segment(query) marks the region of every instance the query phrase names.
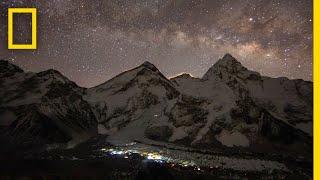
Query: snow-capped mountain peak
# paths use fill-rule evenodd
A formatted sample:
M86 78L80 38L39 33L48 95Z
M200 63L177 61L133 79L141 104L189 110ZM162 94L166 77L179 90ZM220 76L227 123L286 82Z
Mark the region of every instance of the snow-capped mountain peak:
M21 141L25 141L29 138L33 139L33 143L51 143L83 140L95 132L96 126L96 120L88 103L82 99L83 89L57 71L52 69L37 73L25 72L18 67L6 61L0 61L0 87L0 125L9 125L8 131L12 136L11 138Z
M217 78L224 79L229 79L234 76L242 79L251 78L259 78L260 74L256 72L252 71L249 70L245 67L237 60L231 55L230 54L226 54L225 56L217 61L204 75L202 79L204 79L204 80Z
M17 122L12 125L15 130L31 132L27 124L32 122L43 131L43 125L37 121L41 117L54 124L52 131L61 130L60 136L66 133L68 138L74 138L78 136L74 131L86 132L98 123L97 128L101 134L109 134L109 142L127 143L137 139L141 140L150 139L158 141L169 141L173 143L181 143L188 146L195 146L204 145L219 148L238 146L250 149L259 149L263 145L265 151L272 148L275 139L280 142L298 143L302 147L311 143L312 128L312 83L300 80L291 80L283 78L271 78L262 76L258 73L247 69L230 54L226 55L215 63L201 79L184 74L169 80L150 62L145 62L139 66L120 74L100 85L89 89L81 88L57 71L51 70L38 73L25 73L17 67L9 65L5 62L0 63L1 68L9 66L12 71L22 72L13 76L2 78L0 93L4 98L0 99L0 120L5 111L20 116L12 121ZM287 145L278 145L286 152ZM70 127L66 128L64 123L71 123ZM30 118L22 118L26 113ZM35 111L27 113L30 108ZM38 114L31 118L34 113Z
M0 77L3 77L10 76L16 73L22 73L23 71L22 69L17 66L13 64L8 61L4 60L0 60Z
M232 55L228 53L226 54L220 59L216 62L217 66L218 64L220 65L224 65L225 67L228 63L228 65L236 64L240 64L241 66L241 63L232 56Z
M149 69L153 71L160 71L156 68L157 67L148 61L146 61L140 66L142 66Z

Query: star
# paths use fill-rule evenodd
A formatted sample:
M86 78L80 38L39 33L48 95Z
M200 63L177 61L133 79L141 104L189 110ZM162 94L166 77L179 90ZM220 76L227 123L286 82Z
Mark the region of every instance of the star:
M273 1L267 0L252 1L244 0L220 1L205 0L199 1L183 1L149 0L134 1L126 0L118 1L96 0L94 4L89 0L63 0L45 1L37 0L31 1L14 0L10 1L1 1L0 6L0 59L15 59L11 61L29 71L39 72L53 67L79 85L85 87L95 86L108 80L122 72L135 67L147 60L156 65L167 78L183 72L191 73L195 77L200 77L220 58L227 53L231 54L249 69L268 76L277 77L283 76L308 80L312 80L312 1L308 0ZM6 49L7 39L6 11L8 7L36 7L38 11L38 49L34 51L10 51ZM29 21L25 17L16 16L15 33L17 41L26 42L27 38Z

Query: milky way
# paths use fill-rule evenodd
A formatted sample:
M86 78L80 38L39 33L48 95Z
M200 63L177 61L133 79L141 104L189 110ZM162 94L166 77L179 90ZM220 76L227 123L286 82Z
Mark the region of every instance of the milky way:
M51 68L56 69L81 86L90 87L97 85L124 71L139 65L145 61L149 61L157 66L168 78L184 72L189 73L196 77L201 77L209 68L213 64L226 53L230 53L240 61L243 65L264 75L275 77L285 76L291 78L312 79L312 0L174 0L130 0L126 1L112 0L36 0L32 2L19 0L7 0L0 2L1 17L0 22L0 58L9 60L26 70L37 72ZM35 7L39 10L38 21L38 49L34 51L17 51L7 50L7 7ZM15 32L17 42L28 41L28 21L21 19L19 15L16 19Z

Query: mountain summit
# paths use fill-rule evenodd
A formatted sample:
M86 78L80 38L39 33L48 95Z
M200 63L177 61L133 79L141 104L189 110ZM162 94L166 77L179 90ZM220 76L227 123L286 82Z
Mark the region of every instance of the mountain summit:
M154 71L158 71L158 70L153 64L148 61L146 61L140 66L142 66Z
M219 59L215 64L216 65L228 66L227 65L234 67L233 66L241 65L241 63L234 58L231 54L228 53L224 55L223 58Z
M37 73L26 73L18 67L6 61L0 61L0 74L1 78L0 83L0 126L7 127L5 133L6 139L15 142L23 144L27 142L34 144L69 143L71 145L84 140L96 133L96 119L89 104L82 99L83 89L77 86L76 84L65 77L59 72L55 70L49 70Z
M231 76L241 76L244 78L249 78L250 76L254 76L259 77L260 75L259 73L251 71L246 68L230 54L226 54L223 58L218 60L204 75L202 79L207 79L216 78L218 77L224 79L228 78Z
M22 73L23 71L22 69L15 65L5 60L0 60L0 77L7 77L12 75L16 73Z
M226 55L215 63L202 78L195 78L187 75L183 75L169 80L150 62L145 62L140 66L124 72L104 83L95 87L86 89L79 87L57 71L51 70L38 73L24 73L20 68L5 61L0 61L0 73L5 75L1 79L0 102L0 119L4 119L2 125L7 127L7 135L22 142L25 136L34 137L45 143L52 143L63 142L76 143L95 135L96 132L108 135L107 141L116 145L122 145L136 140L155 143L159 141L185 145L195 147L205 147L224 150L229 149L235 149L253 152L291 153L297 155L307 155L312 149L312 107L312 83L301 80L290 80L286 78L273 78L262 76L258 73L247 69L230 54Z

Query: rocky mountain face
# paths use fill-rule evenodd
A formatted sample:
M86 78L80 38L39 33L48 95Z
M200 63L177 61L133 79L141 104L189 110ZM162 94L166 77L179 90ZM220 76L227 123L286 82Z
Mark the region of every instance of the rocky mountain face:
M168 125L169 118L166 114L169 106L175 102L180 95L180 92L175 87L173 83L160 73L158 69L149 62L145 62L141 66L123 73L101 85L88 89L84 98L90 103L93 108L99 123L98 129L100 133L111 135L113 141L121 144L130 142L136 138L143 138L145 130L151 137L158 136L156 131L147 131L146 129L162 126L162 124ZM162 136L160 133L159 138L164 139Z
M182 93L191 95L205 99L210 102L205 107L209 112L204 128L200 129L196 140L200 139L206 144L218 140L222 145L230 147L239 146L260 151L269 151L273 149L290 151L298 146L311 150L312 138L312 96L313 83L300 80L290 80L286 78L271 78L262 76L258 73L249 70L244 67L235 59L231 55L227 54L210 68L206 74L200 79L195 78L185 75L178 77L172 79Z
M290 80L286 78L271 78L262 76L258 73L249 70L244 67L235 59L231 55L227 54L209 69L203 78L195 78L185 74L168 80L151 63L145 63L137 68L123 73L102 85L88 89L85 98L94 108L95 113L98 118L100 133L110 135L110 141L116 143L128 143L132 141L147 138L160 141L183 144L189 146L200 147L204 146L226 148L240 148L258 151L269 151L273 149L285 152L298 146L306 149L310 149L312 142L312 83L301 80Z
M87 89L81 88L54 70L50 70L38 73L25 73L19 68L5 61L0 61L0 83L1 87L0 94L0 115L1 123L9 128L10 135L17 137L28 135L34 136L48 143L57 142L64 142L89 136L97 129L100 134L107 134L109 142L116 144L125 144L137 140L151 140L155 142L182 144L187 146L229 149L240 149L261 152L265 151L290 152L300 153L306 149L312 150L312 97L313 83L300 80L290 80L286 78L275 78L265 77L244 67L235 59L231 55L227 54L210 68L202 78L195 78L185 74L168 80L155 66L147 62L134 69L124 72L101 85Z
M84 90L69 80L57 71L53 70L49 70L38 73L31 73L25 72L18 67L6 61L1 60L0 63L0 117L0 125L5 129L4 133L6 138L15 142L22 143L40 144L63 143L69 143L69 145L85 139L96 133L96 119L89 104L83 100L82 95Z

